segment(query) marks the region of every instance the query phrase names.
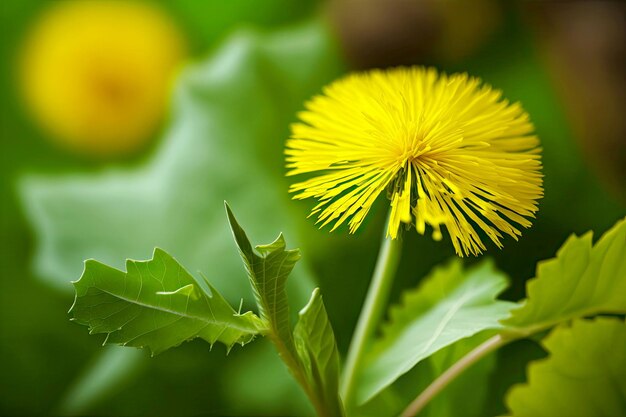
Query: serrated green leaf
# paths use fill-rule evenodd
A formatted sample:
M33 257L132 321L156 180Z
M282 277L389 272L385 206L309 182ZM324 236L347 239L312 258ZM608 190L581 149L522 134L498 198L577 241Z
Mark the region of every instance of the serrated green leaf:
M244 344L250 342L255 336L265 330L265 324L252 312L238 314L209 283L201 284L192 276L173 258L162 250L156 248L152 260L144 261L127 260L126 273L93 260L86 261L84 271L80 279L74 283L76 294L75 302L70 311L74 321L89 326L90 333L107 333L105 344L116 344L150 349L153 355L198 337L212 344L221 341L229 350L235 343ZM203 289L204 285L208 286L208 292Z
M289 306L285 286L288 277L300 257L299 249L287 250L282 233L272 244L252 246L245 232L237 221L228 204L224 203L232 233L243 261L260 310L261 317L268 326L267 336L272 340L279 354L295 378L299 382L314 406L319 416L341 416L343 412L338 395L338 358L333 334L317 289L313 293L313 297L300 314L299 328L295 329L298 345L297 347L290 323Z
M310 301L299 313L299 319L294 331L295 344L300 358L306 371L309 382L332 416L343 416L343 408L339 394L339 357L334 334L325 309L319 289L317 288L313 291Z
M506 276L496 270L490 262L484 262L465 271L458 259L444 267L436 268L417 289L405 293L401 303L391 309L389 323L383 327L383 336L375 342L363 368L357 394L358 403L363 403L370 399L412 368L422 360L443 348L487 329L496 329L501 327L500 320L508 316L512 303L496 300L497 295L508 286Z
M543 342L544 347L550 354L549 358L531 363L528 368L528 384L514 386L509 393L506 401L511 414L518 417L567 417L626 416L626 324L623 320L615 318L597 318L593 320L575 320L571 326L562 326L555 329Z
M246 269L260 311L260 315L268 324L270 328L270 337L278 338L294 356L297 356L290 323L289 306L285 286L289 275L300 258L299 249L287 250L282 232L275 241L266 245L257 245L254 251L245 232L235 218L229 206L225 203L228 219L233 235Z
M527 284L527 299L521 307L512 311L512 316L502 322L512 331L522 335L527 335L543 330L566 320L602 313L626 313L626 220L621 220L600 239L596 244L592 246L592 233L588 232L581 237L571 236L557 253L557 257L538 263L536 277Z

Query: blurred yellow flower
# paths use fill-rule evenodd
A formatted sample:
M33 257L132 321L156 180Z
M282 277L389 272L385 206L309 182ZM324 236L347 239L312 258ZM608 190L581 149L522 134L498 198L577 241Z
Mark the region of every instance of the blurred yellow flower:
M21 66L21 79L26 103L38 121L62 145L74 151L103 157L130 153L139 149L154 132L163 116L174 71L184 56L185 47L183 38L175 26L163 12L147 3L128 1L59 1L37 21L25 42Z
M348 219L351 234L359 227L379 194L386 190L392 204L387 236L396 239L401 223L414 224L419 233L424 234L426 225L432 226L434 239L441 239L440 225L446 227L458 255L478 254L486 248L475 228L479 228L501 248L502 232L516 239L521 233L511 222L528 228L537 208L537 200L543 195L540 150L527 114L518 103L511 104L500 98L502 93L465 74L443 75L432 69L413 67L353 74L324 88L324 94L313 98L299 116L302 123L294 124L286 148L288 175L316 173L314 177L292 185L291 190L297 199L313 197L320 201L311 214L318 214L322 226L334 222L333 230Z

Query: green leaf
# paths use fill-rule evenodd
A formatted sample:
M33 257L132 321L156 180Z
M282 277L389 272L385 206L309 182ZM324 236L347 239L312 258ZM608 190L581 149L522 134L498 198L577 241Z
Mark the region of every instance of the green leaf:
M294 331L295 344L300 358L306 371L309 382L328 409L331 416L338 416L343 415L343 408L339 394L339 356L333 331L327 315L319 289L317 288L313 291L310 301L299 313L299 319Z
M554 417L569 416L573 417L606 416L626 416L626 323L618 318L597 318L593 320L575 320L571 326L562 326L555 329L543 342L544 347L550 354L549 358L531 363L528 368L528 384L513 386L507 397L507 405L513 416L526 417Z
M511 317L503 322L507 327L506 332L512 331L516 334L527 335L543 330L566 320L602 313L626 313L626 247L626 220L620 220L592 247L592 233L588 232L581 237L571 236L557 253L556 258L538 263L536 277L527 284L527 300L520 308L513 310Z
M251 312L239 315L210 284L197 281L173 258L157 247L151 260L145 261L126 260L126 273L93 260L86 261L83 275L74 284L76 291L76 299L70 311L75 321L89 327L90 333L107 333L105 344L117 344L136 347L147 347L155 355L189 340L199 337L212 344L220 341L229 349L236 343L243 345L249 342L258 334L266 330L263 322Z
M281 233L272 244L256 246L254 250L245 232L237 221L228 204L224 203L232 232L248 274L262 318L269 328L266 334L274 343L281 357L308 396L320 416L339 416L344 414L338 394L338 355L333 332L327 317L318 289L314 290L311 300L300 313L300 319L293 333L290 325L289 306L285 286L288 276L301 256L299 250L286 250L286 243Z
M258 253L253 250L248 237L235 218L229 206L225 203L229 223L235 240L249 277L260 312L261 318L268 322L270 329L269 336L278 339L293 355L297 356L290 323L289 306L285 286L289 275L300 258L299 249L287 250L284 238L281 233L273 243L265 245L257 245L255 249Z
M487 329L496 329L501 327L500 320L508 316L512 303L496 300L497 295L508 286L506 276L496 270L490 262L485 262L464 271L460 260L454 260L449 265L435 269L417 289L405 293L401 303L391 309L389 323L383 327L383 336L375 342L363 369L357 395L359 403L366 402L424 359L443 348Z

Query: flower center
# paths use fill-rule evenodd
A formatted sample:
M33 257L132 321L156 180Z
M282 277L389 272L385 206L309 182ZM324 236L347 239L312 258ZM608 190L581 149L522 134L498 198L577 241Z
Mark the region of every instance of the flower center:
M413 163L418 162L422 156L431 150L431 146L425 139L423 134L419 132L409 136L403 141L401 149L399 153L400 161L403 166L407 163Z

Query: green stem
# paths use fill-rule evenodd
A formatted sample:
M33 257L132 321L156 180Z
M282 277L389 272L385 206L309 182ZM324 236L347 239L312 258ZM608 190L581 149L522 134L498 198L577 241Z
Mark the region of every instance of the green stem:
M370 341L385 310L393 280L399 263L402 247L401 236L396 239L385 238L382 243L374 273L368 291L349 349L344 370L341 388L341 394L346 410L352 409L358 374L367 345Z
M302 387L314 408L318 417L331 417L331 412L326 407L313 388L309 384L301 363L295 354L284 342L275 330L268 335L269 336L279 354L279 355L301 387Z
M402 413L400 417L413 417L423 410L428 403L454 380L472 365L490 353L496 350L512 340L503 338L501 335L496 335L481 344L467 354L448 369L430 384Z

